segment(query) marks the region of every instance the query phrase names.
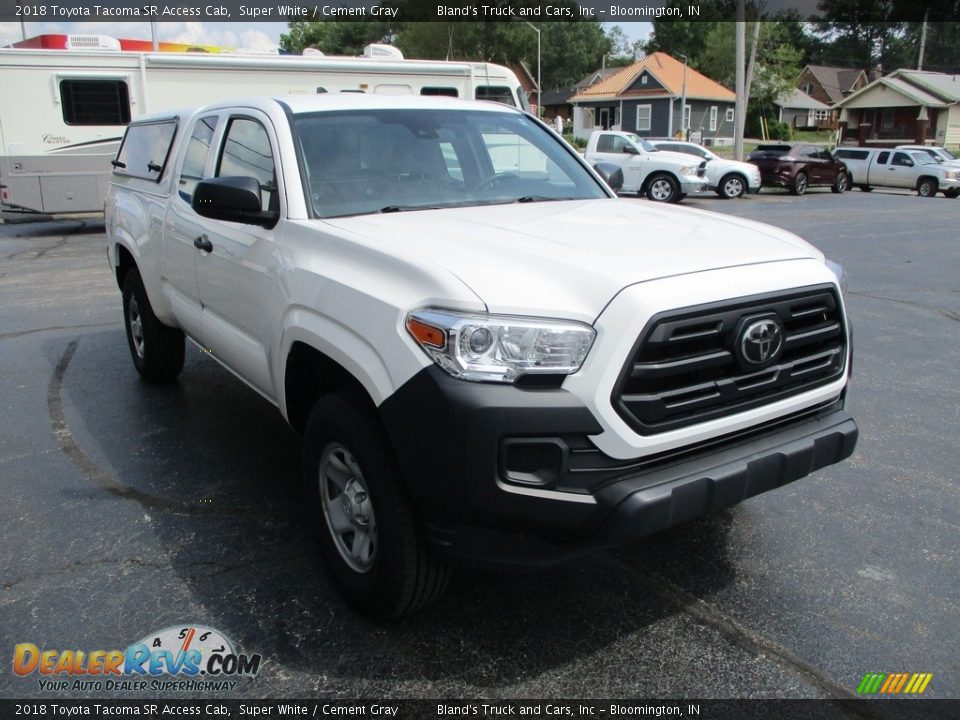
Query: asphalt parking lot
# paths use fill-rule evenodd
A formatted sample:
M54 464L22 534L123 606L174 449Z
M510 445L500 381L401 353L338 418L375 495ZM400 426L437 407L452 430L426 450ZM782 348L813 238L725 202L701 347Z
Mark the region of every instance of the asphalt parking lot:
M239 682L230 697L758 697L777 698L852 697L865 672L933 672L926 697L960 698L960 450L960 201L895 192L833 194L817 189L800 199L774 191L732 202L709 196L687 198L686 205L773 223L804 236L846 267L851 284L847 307L855 328L854 378L847 405L860 424L861 440L851 460L728 511L638 543L531 576L461 572L438 605L396 624L375 624L349 610L334 590L304 525L298 486L299 439L272 406L191 346L180 382L163 389L142 384L131 365L122 326L119 291L106 263L103 225L92 219L0 227L0 616L0 652L26 641L44 648L120 649L155 630L188 623L218 628L245 650L264 656L259 676ZM17 678L8 667L0 676L0 697L53 697L32 678Z

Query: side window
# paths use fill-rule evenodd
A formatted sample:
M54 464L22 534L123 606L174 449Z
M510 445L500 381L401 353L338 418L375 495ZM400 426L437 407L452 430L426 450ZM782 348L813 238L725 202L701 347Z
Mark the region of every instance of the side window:
M516 106L511 89L505 86L478 86L475 92L475 99L491 101L502 103L514 107Z
M277 209L278 202L274 160L267 131L260 122L247 117L235 117L230 119L226 132L222 150L218 163L215 176L220 177L242 176L256 178L261 186L261 201L264 209Z
M165 169L177 125L177 120L166 120L164 121L130 125L127 129L116 159L113 163L116 173L155 181L159 182Z
M459 97L457 88L451 87L423 87L420 91L420 96L438 96Z
M614 152L614 145L613 140L614 136L607 134L603 134L599 136L597 146L597 152L603 152L605 153Z
M828 161L833 159L831 154L828 150L822 149L819 152L819 156L820 158Z
M816 148L808 146L804 146L802 149L801 154L802 157L814 159L819 159L819 152Z
M896 152L893 156L891 164L899 166L909 166L913 164L905 153L900 152Z
M623 138L619 136L613 136L613 148L611 152L622 154L626 153L627 141Z
M62 110L64 122L69 125L127 125L131 118L128 86L124 80L84 79L63 79L59 84Z
M207 116L199 119L195 125L187 146L184 160L179 179L179 192L181 197L188 202L191 200L194 188L199 180L203 179L207 160L218 121L218 116Z
M886 164L888 161L890 155L891 154L887 151L880 153L877 158L877 164Z

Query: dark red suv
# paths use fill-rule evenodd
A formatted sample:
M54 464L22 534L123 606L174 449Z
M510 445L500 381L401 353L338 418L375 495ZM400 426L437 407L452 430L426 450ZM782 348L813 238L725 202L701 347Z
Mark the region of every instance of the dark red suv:
M803 143L792 144L761 144L748 156L748 160L760 169L762 187L785 187L796 195L802 195L809 186L829 186L834 193L842 193L846 188L847 168L825 148Z

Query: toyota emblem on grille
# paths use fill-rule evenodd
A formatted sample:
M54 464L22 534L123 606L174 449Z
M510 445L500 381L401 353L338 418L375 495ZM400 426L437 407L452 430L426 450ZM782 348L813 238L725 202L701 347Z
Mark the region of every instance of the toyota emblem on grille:
M743 360L747 363L754 365L762 365L777 357L783 345L783 334L780 324L769 318L765 318L753 322L746 326L741 335L740 344L740 353Z

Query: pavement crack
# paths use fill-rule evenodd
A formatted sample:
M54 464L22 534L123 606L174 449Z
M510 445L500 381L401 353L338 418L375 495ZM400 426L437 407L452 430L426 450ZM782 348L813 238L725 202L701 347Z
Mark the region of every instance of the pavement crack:
M0 341L37 333L58 330L68 330L103 327L114 327L122 324L115 321L114 322L94 323L87 323L72 325L57 325L12 332L0 334ZM0 274L0 279L4 276Z
M187 515L242 515L255 510L262 510L262 506L225 506L183 502L159 497L122 484L85 453L73 437L64 410L62 398L62 388L64 377L79 344L79 338L74 338L67 346L51 377L47 394L48 411L54 436L60 449L87 479L97 486L115 496L137 502L145 509Z
M887 301L934 311L954 321L960 322L960 311L952 310L922 303L863 292L849 292L849 294L855 296Z
M873 712L866 705L846 702L859 699L857 695L834 681L820 669L795 655L781 645L744 625L714 605L691 593L646 564L633 558L627 559L614 551L614 555L648 589L662 599L675 606L701 623L714 629L729 641L754 655L769 658L788 671L799 676L837 704L841 710L852 716L872 719L884 716Z

